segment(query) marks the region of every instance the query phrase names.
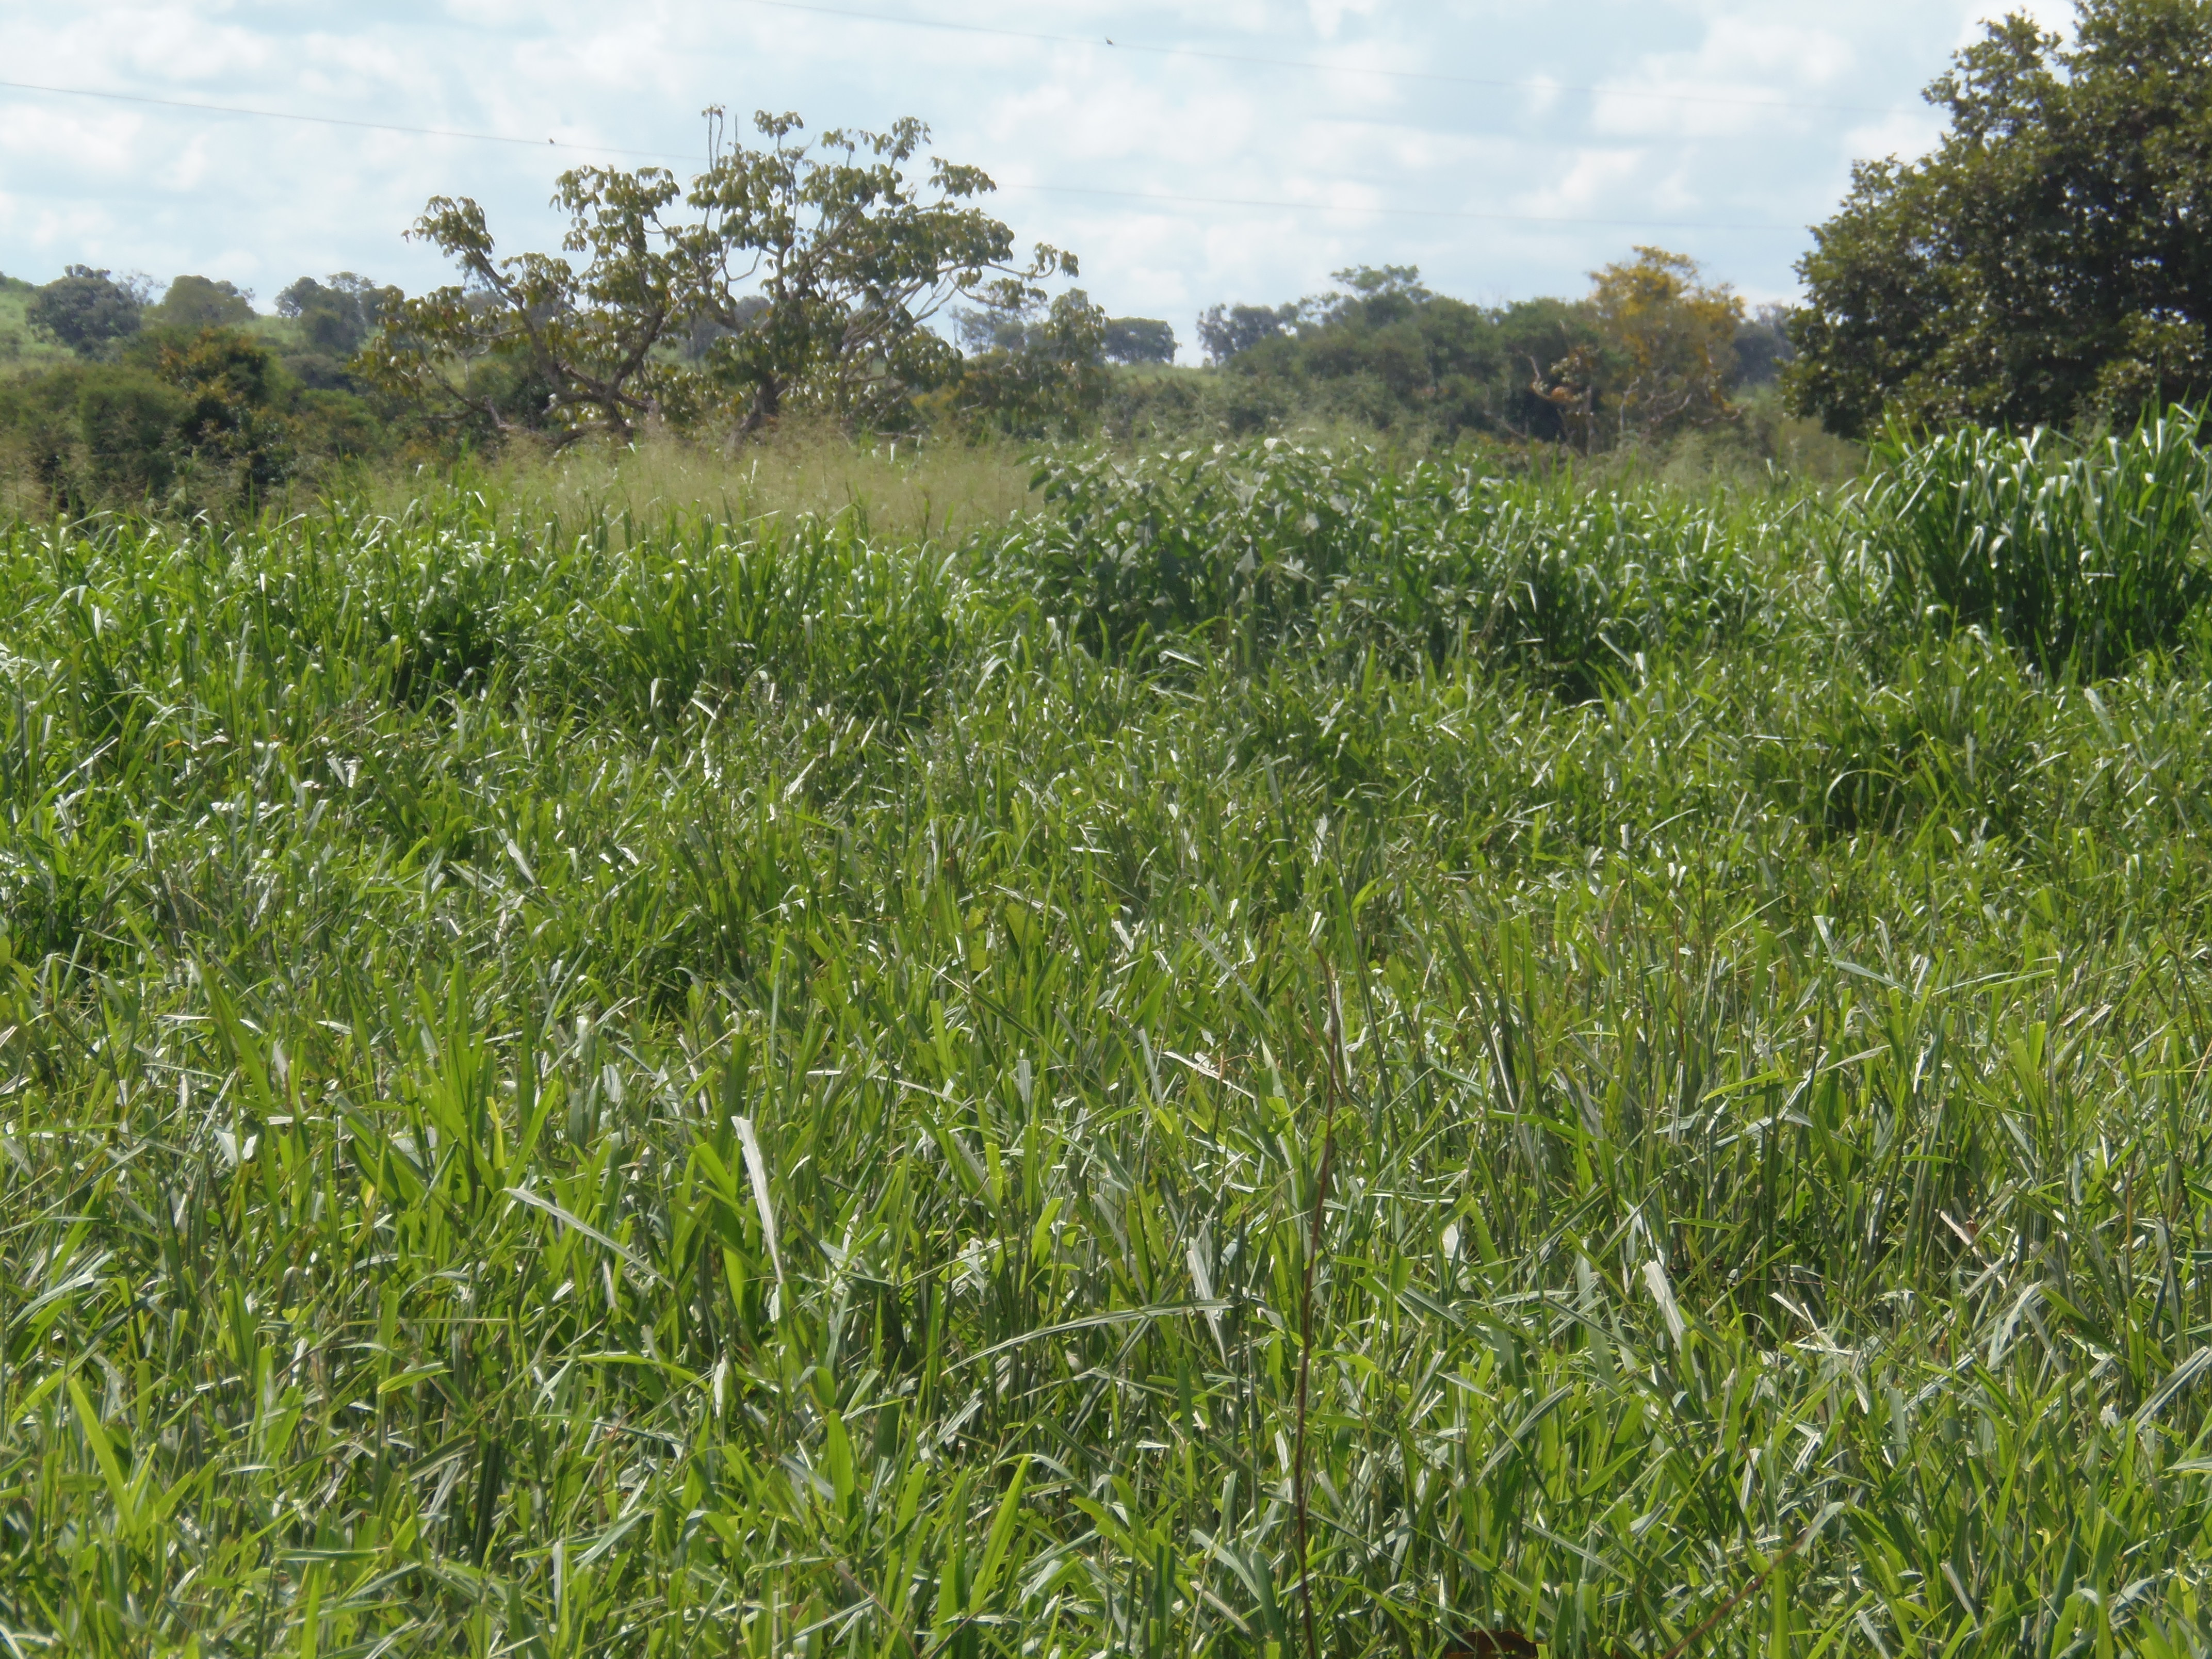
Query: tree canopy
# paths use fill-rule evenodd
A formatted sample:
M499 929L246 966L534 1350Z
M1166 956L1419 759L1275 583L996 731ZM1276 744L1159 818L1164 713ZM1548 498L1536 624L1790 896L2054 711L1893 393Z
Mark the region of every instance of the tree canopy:
M1649 439L1727 418L1736 368L1735 338L1746 319L1743 302L1725 286L1707 284L1695 260L1655 246L1639 246L1634 261L1611 264L1595 273L1586 307L1594 335L1537 377L1538 387L1560 410L1571 434L1587 449L1604 440Z
M1179 346L1172 326L1164 320L1131 318L1107 319L1103 342L1103 354L1109 361L1124 364L1154 363L1173 363Z
M2080 0L2072 43L2017 15L1990 26L1925 94L1949 114L1949 129L1929 157L1907 164L1892 157L1860 164L1841 210L1820 228L1798 268L1808 297L1790 324L1800 355L1785 376L1796 405L1844 436L1861 435L1885 419L2030 425L2130 415L2153 404L2212 392L2206 331L2212 304L2212 0Z
M304 276L280 292L275 303L279 315L297 319L312 349L343 359L361 349L378 325L385 307L396 305L402 297L396 289L383 286L349 270L332 274L325 283Z
M1223 364L1264 341L1283 336L1298 313L1296 305L1277 307L1237 304L1213 306L1197 319L1197 331L1202 349L1210 362Z
M1485 307L1431 292L1414 266L1356 266L1334 272L1336 289L1279 307L1217 306L1200 319L1200 339L1230 380L1283 389L1286 404L1384 429L1405 422L1451 435L1468 431L1510 439L1567 441L1585 449L1653 439L1733 419L1739 332L1759 332L1727 286L1707 283L1693 260L1661 249L1639 248L1636 258L1594 272L1591 292L1581 300L1535 299Z
M26 317L32 331L85 357L95 357L140 329L145 296L142 289L114 280L108 270L71 264L63 277L42 286L28 302Z
M218 280L196 275L181 275L173 280L159 304L151 309L147 320L191 331L210 328L240 328L250 325L256 315L251 302L252 295L227 280Z
M807 143L796 114L758 114L759 148L722 143L722 111L711 109L711 163L685 190L666 169L580 168L561 175L555 201L571 218L561 255L499 253L482 209L468 198L434 198L414 229L462 266L464 282L391 307L368 359L384 384L498 416L475 371L489 362L522 362L544 391L547 412L559 432L626 434L647 415L684 425L727 416L743 433L774 419L796 399L853 421L874 418L958 374L958 354L928 323L957 298L1006 307L1042 301L1042 278L1077 270L1074 258L1045 246L1018 261L1011 229L970 203L996 187L982 171L933 158L923 183L906 175L929 137L921 122L902 119L885 131L832 131Z

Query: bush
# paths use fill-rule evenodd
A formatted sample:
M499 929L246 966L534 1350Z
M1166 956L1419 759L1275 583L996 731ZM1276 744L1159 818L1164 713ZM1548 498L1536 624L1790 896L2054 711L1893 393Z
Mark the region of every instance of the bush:
M69 364L0 387L0 430L20 467L53 504L81 508L116 501L144 500L168 490L183 458L176 438L187 406L183 393L136 366Z
M366 401L340 390L304 392L267 347L234 329L155 326L133 336L113 362L70 363L0 386L0 436L15 469L31 478L47 506L73 511L159 504L191 510L258 501L322 464L368 456L389 445L392 433Z

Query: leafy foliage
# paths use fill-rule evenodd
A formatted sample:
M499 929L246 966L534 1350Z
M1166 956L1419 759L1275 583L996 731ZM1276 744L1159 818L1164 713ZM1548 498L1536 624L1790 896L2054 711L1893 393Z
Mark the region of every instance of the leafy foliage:
M395 313L404 296L399 290L350 272L332 274L326 283L305 276L287 287L276 299L276 313L298 323L303 349L285 354L285 368L304 385L319 389L362 390L351 371L350 362L381 326L387 313Z
M481 207L470 199L434 198L410 234L430 242L462 266L467 281L396 303L363 357L364 368L379 384L458 420L472 417L509 430L507 389L519 377L545 393L541 418L570 440L594 431L626 438L638 417L657 409L673 377L653 356L654 347L685 308L683 262L672 249L678 233L659 216L680 197L680 186L666 170L585 167L562 174L554 200L571 218L563 248L590 256L581 269L558 255L499 256Z
M2208 254L2198 220L2212 170L2212 7L2201 0L2081 0L2071 45L2018 15L1993 25L1927 92L1951 122L1935 153L1920 161L1870 161L1855 169L1851 193L1799 264L1808 301L1791 323L1802 355L1790 378L1797 401L1835 431L1856 437L1893 417L1920 422L2062 425L2087 416L2130 417L2173 399L2200 398L2212 381L2205 341Z
M143 294L114 280L107 270L71 264L63 277L41 287L29 302L26 319L33 333L64 345L82 357L96 357L139 329L144 302Z
M159 304L150 308L148 321L192 332L211 328L238 329L250 325L256 315L251 304L252 294L227 281L186 274L174 278Z
M1730 413L1728 394L1736 378L1735 339L1745 320L1743 303L1725 287L1707 285L1694 259L1645 246L1632 263L1615 263L1595 273L1588 305L1596 339L1573 350L1539 379L1547 398L1560 409L1569 434L1588 451L1608 426L1613 441L1647 440L1726 419Z
M1003 297L996 306L963 312L957 320L966 354L939 398L922 400L924 415L949 413L964 428L1028 438L1079 437L1090 426L1106 395L1103 343L1109 325L1103 312L1079 289L1054 296L1048 304L1027 292Z
M114 518L0 534L0 1623L26 1651L929 1655L1300 1651L1478 1654L2208 1651L2204 1231L2211 699L2200 662L2083 686L2031 672L2002 641L1898 623L1884 655L1844 635L1822 549L1858 520L1808 497L1760 507L1379 471L1285 448L1076 477L1036 522L970 550L882 544L839 521L519 520L461 492L389 520L340 512L233 532ZM1149 515L1196 556L1204 525L1273 551L1237 580L1283 629L1249 659L1192 625L1158 653L1093 653L1048 605L1052 557ZM1609 599L1590 615L1676 617L1593 699L1505 631L1459 643L1461 572L1530 568L1524 546L1617 573L1664 556L1743 584L1750 617ZM1289 567L1408 572L1393 629L1432 612L1447 647L1406 655Z
M1103 350L1108 360L1120 364L1172 363L1179 349L1173 328L1164 320L1121 318L1106 319Z
M1041 246L1025 264L1014 264L1012 232L967 201L994 187L981 170L933 160L927 185L917 187L902 172L927 143L927 127L909 118L883 132L831 131L806 143L796 114L757 116L764 149L723 145L720 110L711 110L713 160L686 191L665 169L579 168L562 175L554 201L571 219L563 249L588 257L580 266L556 255L500 256L480 206L470 199L434 198L413 230L463 266L465 283L394 305L366 361L380 383L422 401L506 426L497 379L489 392L477 377L483 365L515 365L546 392L545 415L564 441L594 432L626 438L647 415L686 427L727 417L742 434L775 419L794 400L865 423L952 377L957 362L927 323L956 298L1041 301L1040 278L1078 270L1073 258ZM680 201L696 217L671 216Z
M1298 313L1295 306L1273 307L1239 304L1214 306L1200 316L1196 325L1200 345L1209 361L1218 365L1228 362L1262 342L1280 337Z
M1745 323L1741 302L1724 288L1705 284L1693 260L1649 247L1634 261L1595 272L1590 296L1580 301L1540 300L1483 308L1431 293L1413 267L1355 267L1335 272L1339 290L1246 319L1250 326L1231 340L1228 320L1209 313L1212 357L1259 387L1280 388L1278 402L1381 429L1431 430L1447 441L1465 434L1571 444L1585 452L1729 422L1737 369L1734 340Z
M927 128L910 118L882 132L830 131L812 147L794 140L799 117L762 113L755 120L766 148L714 145L715 160L694 185L690 200L705 214L695 247L695 309L727 331L707 352L706 379L742 401L741 430L755 429L799 394L847 418L872 419L912 388L926 389L950 379L954 367L944 342L925 325L958 299L983 300L1004 307L1042 301L1036 283L1054 274L1077 275L1075 258L1040 244L1027 264L1016 264L1013 234L1005 224L965 203L996 187L981 170L933 158L927 186L918 190L901 172L927 141ZM739 315L741 284L752 284L767 305L748 321Z
M158 325L133 336L113 362L70 366L0 386L0 440L56 507L78 511L109 506L198 507L259 501L292 474L302 435L327 454L366 442L343 436L353 400L327 393L324 404L306 403L270 348L234 329L183 330Z

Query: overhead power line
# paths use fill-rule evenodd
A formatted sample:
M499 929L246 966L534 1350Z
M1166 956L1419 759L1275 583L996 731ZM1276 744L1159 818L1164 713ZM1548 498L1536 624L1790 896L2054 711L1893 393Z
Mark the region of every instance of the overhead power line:
M1638 218L1531 215L1428 208L1419 209L1119 190L1038 183L998 184L1000 190L1103 198L1206 207L1231 207L1337 215L1360 215L1468 222L1749 233L1797 232L1800 227L1778 224L1735 224ZM0 80L0 88L104 100L202 112L539 149L549 147L578 153L674 161L696 161L698 156L664 151L619 148L453 129L441 129L62 86Z
M128 94L81 88L0 80L0 88L150 106L368 131L432 137L542 149L549 147L602 154L669 160L696 160L697 155L576 143L551 138L538 139L458 130L439 129Z
M1802 227L1789 225L1679 222L1642 218L1586 217L1362 205L1346 205L1287 200L1188 195L1048 185L1001 184L1000 189L1213 206L1300 210L1320 213L1369 215L1513 223L1733 232L1798 232Z
M812 3L805 0L737 0L757 8L959 33L1107 49L1117 52L1425 82L1506 89L1571 93L1674 103L1701 104L1792 111L1892 115L1917 112L1897 107L1712 94L1676 93L1610 85L1565 83L1531 78L1499 78L1326 62L1137 42L1103 36L1083 36L965 23Z

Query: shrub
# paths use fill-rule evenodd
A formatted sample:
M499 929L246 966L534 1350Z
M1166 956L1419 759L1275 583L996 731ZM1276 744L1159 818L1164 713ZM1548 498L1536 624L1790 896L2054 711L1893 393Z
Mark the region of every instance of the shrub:
M290 407L296 391L268 349L234 331L157 328L134 336L117 362L66 365L18 380L0 392L0 431L52 504L75 510L144 504L181 489L191 502L209 496L257 498L285 479L295 459Z

